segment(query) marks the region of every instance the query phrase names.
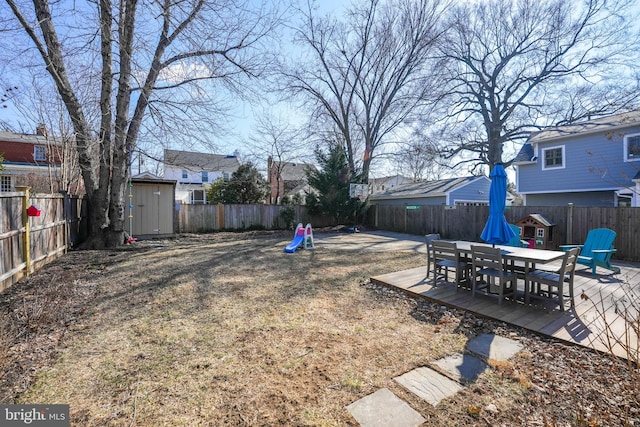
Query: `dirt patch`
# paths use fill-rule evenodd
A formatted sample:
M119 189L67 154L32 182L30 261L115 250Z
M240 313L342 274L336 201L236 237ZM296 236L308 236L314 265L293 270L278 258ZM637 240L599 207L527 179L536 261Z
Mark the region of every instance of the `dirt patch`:
M345 252L322 249L286 254L282 253L292 233L253 232L182 236L173 240L141 242L118 251L83 251L68 254L0 295L0 370L0 398L3 403L67 403L71 406L72 426L127 425L355 425L355 421L345 409L347 405L386 386L425 416L428 426L479 425L638 425L639 394L633 388L633 376L616 359L534 336L523 331L418 300L368 282L368 277L414 267L424 262L424 255L405 252ZM472 384L434 408L402 388L392 378L464 349L467 340L487 331L521 341L526 347L513 360L498 364Z

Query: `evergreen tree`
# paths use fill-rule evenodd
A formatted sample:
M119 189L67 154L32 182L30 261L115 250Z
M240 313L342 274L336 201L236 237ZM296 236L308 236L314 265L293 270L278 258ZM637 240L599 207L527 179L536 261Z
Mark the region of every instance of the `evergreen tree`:
M315 154L320 170L311 170L307 172L308 184L317 191L309 193L306 198L307 207L310 214L315 215L332 216L338 223L355 222L356 215L365 207L356 199L351 199L349 195L350 182L359 182L360 178L354 171L350 171L344 149L337 144L330 147L328 152L317 149Z
M247 163L240 166L232 175L228 181L220 178L211 185L207 192L207 199L212 203L235 204L244 204L263 203L268 193L269 188L268 184L256 169L251 163Z

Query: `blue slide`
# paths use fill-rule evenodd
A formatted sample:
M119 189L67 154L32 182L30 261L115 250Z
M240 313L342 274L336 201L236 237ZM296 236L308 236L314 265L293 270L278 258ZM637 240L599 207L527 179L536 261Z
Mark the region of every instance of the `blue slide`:
M287 246L285 247L284 251L287 253L295 253L298 248L304 243L304 235L299 235L297 233L291 243Z

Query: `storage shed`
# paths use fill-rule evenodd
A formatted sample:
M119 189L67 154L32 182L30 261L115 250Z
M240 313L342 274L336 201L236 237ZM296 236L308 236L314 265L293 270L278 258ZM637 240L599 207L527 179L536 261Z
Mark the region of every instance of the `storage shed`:
M131 182L128 213L130 229L133 237L138 238L169 237L174 235L174 218L176 181L163 179L151 174L146 173L132 177Z
M534 213L526 216L515 223L521 230L520 239L529 242L529 248L546 249L555 249L553 230L556 224L552 222L541 214Z

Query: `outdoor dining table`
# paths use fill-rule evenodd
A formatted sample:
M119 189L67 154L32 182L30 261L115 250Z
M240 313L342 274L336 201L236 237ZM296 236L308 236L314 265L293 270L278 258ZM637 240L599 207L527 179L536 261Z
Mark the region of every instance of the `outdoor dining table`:
M471 246L487 246L500 248L504 259L511 262L511 266L517 261L524 263L525 272L534 269L536 263L545 264L560 260L564 257L566 253L562 251L527 248L498 245L494 245L478 242L455 240L457 249L463 254L467 255L471 255ZM525 282L525 301L529 290Z

